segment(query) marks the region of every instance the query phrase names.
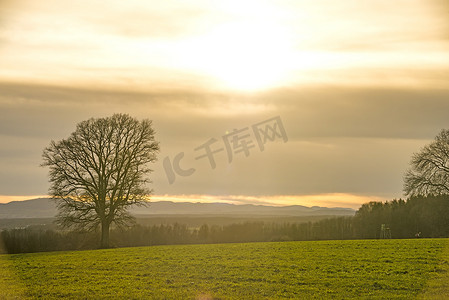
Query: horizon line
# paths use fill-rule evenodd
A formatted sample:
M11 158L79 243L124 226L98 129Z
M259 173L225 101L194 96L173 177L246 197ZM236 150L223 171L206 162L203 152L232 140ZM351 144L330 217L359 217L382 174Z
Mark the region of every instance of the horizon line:
M324 193L322 194L298 195L270 195L262 196L240 195L216 195L194 194L179 194L171 195L167 194L150 196L150 201L168 201L178 203L184 202L189 203L225 203L239 205L250 204L255 205L276 206L280 207L298 205L308 207L346 208L357 209L363 204L373 201L380 202L386 201L385 197L370 196L346 193ZM0 203L4 204L16 201L23 201L41 198L52 198L48 195L28 195L22 196L16 195L12 196L4 195L0 195Z

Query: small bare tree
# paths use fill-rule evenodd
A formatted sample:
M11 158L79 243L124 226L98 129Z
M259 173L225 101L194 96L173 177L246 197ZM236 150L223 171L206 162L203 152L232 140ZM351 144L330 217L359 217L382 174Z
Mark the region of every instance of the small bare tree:
M411 196L449 195L449 130L442 130L431 143L425 146L419 153L415 153L411 160L411 167L407 172L404 178L404 191L406 195Z
M101 226L101 248L109 248L109 234L110 226L113 222L119 226L126 225L132 218L127 209L132 205L144 205L149 199L151 192L146 186L150 181L147 176L152 170L147 165L156 160L156 155L159 150L159 144L154 139L154 131L150 120L139 121L126 114L116 114L106 118L89 119L78 124L76 129L68 138L57 142L51 141L50 146L43 151L43 166L49 166L50 195L56 200L58 209L57 223L64 227L88 230L93 230Z

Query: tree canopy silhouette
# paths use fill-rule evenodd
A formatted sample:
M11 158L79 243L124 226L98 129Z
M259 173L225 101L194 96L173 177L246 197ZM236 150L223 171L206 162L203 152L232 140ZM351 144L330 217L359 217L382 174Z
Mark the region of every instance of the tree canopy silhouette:
M449 195L449 130L445 130L443 129L430 144L426 145L420 152L414 154L411 160L411 167L407 172L404 179L404 192L409 196L426 196Z
M139 121L126 114L115 114L105 118L93 118L78 124L75 131L68 138L57 142L51 141L50 146L43 151L43 166L49 166L50 195L57 201L58 212L57 223L62 226L86 230L93 230L101 226L101 248L109 247L109 237L110 225L114 223L121 227L133 219L127 209L132 205L142 205L147 202L152 191L146 187L149 182L148 174L152 171L147 164L156 161L156 155L159 150L159 145L154 138L155 133L152 127L152 121L148 120Z

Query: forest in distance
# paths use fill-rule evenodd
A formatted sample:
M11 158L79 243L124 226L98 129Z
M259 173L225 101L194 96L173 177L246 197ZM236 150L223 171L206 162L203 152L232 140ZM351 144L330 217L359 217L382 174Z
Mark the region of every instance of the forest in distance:
M311 219L300 222L287 221L283 222L257 219L251 220L241 220L234 223L212 224L205 223L199 226L179 222L162 224L136 224L130 227L120 229L115 227L111 232L111 242L113 247L127 247L161 245L194 244L229 243L283 241L338 240L363 239L374 239L382 237L381 227L388 228L388 237L401 239L408 238L422 237L426 238L449 237L449 196L410 197L406 200L401 199L383 202L371 202L364 204L359 208L354 216L349 216ZM14 253L68 250L95 249L98 232L62 231L55 229L46 229L39 226L31 226L24 228L5 229L0 233L4 246L3 252Z

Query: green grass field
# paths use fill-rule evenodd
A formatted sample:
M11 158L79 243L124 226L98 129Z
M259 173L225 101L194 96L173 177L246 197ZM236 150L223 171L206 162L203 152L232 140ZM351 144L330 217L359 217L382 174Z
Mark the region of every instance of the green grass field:
M61 252L9 255L0 255L0 299L220 299L276 299L280 298L301 299L388 299L438 298L446 293L449 264L448 239L417 239L413 240L374 240L295 242L204 245L162 246L71 252Z

